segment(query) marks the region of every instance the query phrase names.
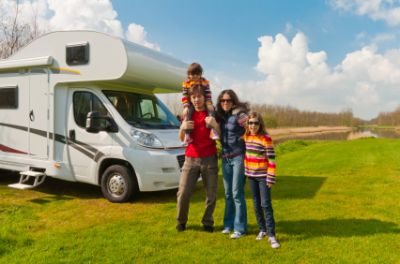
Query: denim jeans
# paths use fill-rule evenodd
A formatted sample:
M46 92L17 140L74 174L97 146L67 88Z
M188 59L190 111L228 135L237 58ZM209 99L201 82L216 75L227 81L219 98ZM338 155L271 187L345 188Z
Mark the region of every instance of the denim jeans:
M243 233L247 233L247 211L245 199L244 194L244 185L245 181L244 170L244 155L240 155L232 158L222 158L222 164L223 180L225 192L225 201L224 224L224 228L229 228L229 229Z
M252 193L255 213L257 222L259 227L259 231L267 232L268 236L275 236L275 222L273 214L273 210L271 200L271 192L269 187L267 186L265 177L258 177L260 178L252 177L248 177L249 181L249 185Z

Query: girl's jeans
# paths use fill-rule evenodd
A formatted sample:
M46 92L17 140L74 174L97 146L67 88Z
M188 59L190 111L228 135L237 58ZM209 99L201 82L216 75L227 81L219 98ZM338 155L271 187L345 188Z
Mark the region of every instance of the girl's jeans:
M269 187L267 186L265 177L258 177L260 178L252 177L248 177L250 189L252 193L255 213L257 222L259 227L259 230L267 233L269 237L275 236L275 222L273 214L273 210L271 200L271 192Z

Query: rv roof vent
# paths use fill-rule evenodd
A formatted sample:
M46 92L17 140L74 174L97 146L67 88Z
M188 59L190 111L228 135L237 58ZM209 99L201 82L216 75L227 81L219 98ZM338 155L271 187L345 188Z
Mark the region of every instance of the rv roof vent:
M81 65L88 64L89 60L89 43L87 42L80 42L82 43L67 44L66 49L66 61L68 65Z

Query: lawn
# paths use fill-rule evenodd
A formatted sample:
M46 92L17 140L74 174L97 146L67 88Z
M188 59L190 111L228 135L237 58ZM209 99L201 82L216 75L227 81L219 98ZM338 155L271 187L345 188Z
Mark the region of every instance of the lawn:
M253 211L249 189L246 184L249 230L248 235L235 241L221 233L224 201L221 176L217 206L215 213L216 231L210 234L203 231L200 222L204 207L204 193L199 182L191 203L188 226L185 232L177 233L175 229L176 190L152 193L143 193L138 200L123 204L113 204L104 199L98 187L49 179L35 190L20 191L8 188L7 184L17 181L15 175L0 170L0 263L269 263L400 263L400 141L391 139L361 139L352 141L319 142L299 141L289 141L278 146L278 182L273 188L273 203L277 228L277 236L281 243L281 249L272 250L265 241L255 241L258 230Z

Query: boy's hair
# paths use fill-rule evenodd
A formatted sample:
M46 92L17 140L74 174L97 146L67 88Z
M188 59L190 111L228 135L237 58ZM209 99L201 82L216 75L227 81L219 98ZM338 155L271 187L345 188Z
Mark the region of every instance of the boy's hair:
M258 130L256 134L259 135L265 135L267 133L266 130L264 122L261 115L259 113L255 112L251 112L249 115L248 121L246 122L248 123L250 119L252 119L256 118L258 120L259 124ZM249 125L247 124L246 129L246 135L248 135L250 134Z
M187 75L202 75L203 71L203 70L202 66L198 63L193 63L191 64L190 64L187 70Z
M191 97L193 95L204 95L202 96L206 97L206 93L204 87L200 84L196 84L198 83L194 84L189 88L188 92L188 96Z

